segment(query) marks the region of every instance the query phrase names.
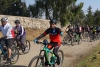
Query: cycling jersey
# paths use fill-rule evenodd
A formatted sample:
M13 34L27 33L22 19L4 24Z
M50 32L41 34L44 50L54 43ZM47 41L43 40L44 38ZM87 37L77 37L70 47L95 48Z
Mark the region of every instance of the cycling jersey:
M5 38L6 35L7 38L6 39L14 38L14 31L11 25L7 22L6 25L2 26L1 24L0 29L0 30Z
M94 26L92 30L94 32L96 32L96 28Z
M53 28L49 28L43 33L44 35L49 34L50 40L51 42L55 42L60 43L61 41L60 35L61 31L59 28L55 27L53 30Z
M18 35L22 36L23 35L26 33L24 28L22 27L24 26L18 25L20 26L15 26L14 30L17 30Z

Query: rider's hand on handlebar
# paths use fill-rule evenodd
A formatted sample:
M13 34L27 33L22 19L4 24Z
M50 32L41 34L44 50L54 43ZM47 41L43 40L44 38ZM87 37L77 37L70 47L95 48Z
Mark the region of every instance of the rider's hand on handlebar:
M34 43L38 43L36 42L39 40L35 39L33 41Z

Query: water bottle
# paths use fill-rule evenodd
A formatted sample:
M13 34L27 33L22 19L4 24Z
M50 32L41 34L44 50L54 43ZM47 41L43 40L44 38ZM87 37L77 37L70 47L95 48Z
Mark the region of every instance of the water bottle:
M55 55L53 54L51 58L51 63L54 64L55 62Z

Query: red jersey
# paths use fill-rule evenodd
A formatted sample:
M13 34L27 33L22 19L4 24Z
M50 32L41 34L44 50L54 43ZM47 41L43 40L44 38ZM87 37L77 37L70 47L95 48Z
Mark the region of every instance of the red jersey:
M56 42L61 43L61 36L60 38L61 29L60 29L56 27L54 28L49 28L44 32L44 36L45 35L49 34L50 40L52 42Z

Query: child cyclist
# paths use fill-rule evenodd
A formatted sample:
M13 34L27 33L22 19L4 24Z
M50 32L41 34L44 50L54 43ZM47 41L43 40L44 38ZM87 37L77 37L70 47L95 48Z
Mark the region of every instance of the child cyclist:
M57 52L59 48L61 45L61 39L60 35L62 35L61 29L57 27L56 28L56 23L58 23L54 20L50 20L49 24L50 22L50 28L46 29L47 30L34 40L34 44L35 43L40 39L48 34L49 34L50 42L47 47L49 47L47 48L51 50L54 46L53 52L57 58L57 63L59 66L60 62L60 58ZM48 61L46 59L45 65L48 65Z
M22 47L24 51L26 47L25 43L26 39L26 32L23 26L21 25L19 20L15 20L15 22L14 22L16 26L14 28L15 32L17 30L16 34L17 33L16 37L18 41L19 39L20 43L24 46Z

